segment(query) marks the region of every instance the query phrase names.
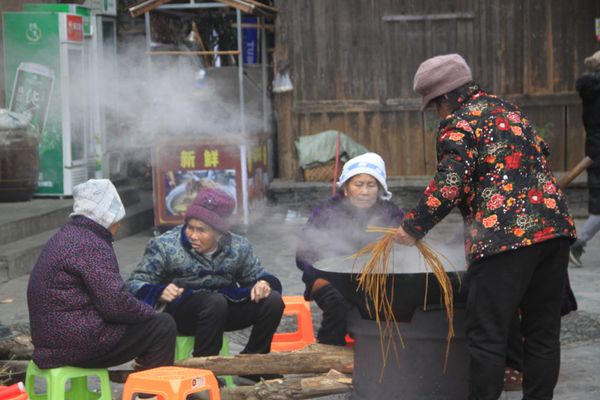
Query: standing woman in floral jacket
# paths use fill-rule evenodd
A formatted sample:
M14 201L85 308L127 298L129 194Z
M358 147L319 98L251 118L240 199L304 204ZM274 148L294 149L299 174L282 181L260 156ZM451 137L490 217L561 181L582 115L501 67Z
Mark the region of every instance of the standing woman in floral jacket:
M408 212L397 231L397 242L412 246L456 206L461 210L465 224L465 250L469 266L467 275L468 297L466 316L466 329L469 340L470 366L469 399L498 399L502 391L507 342L510 322L519 308L522 314L522 332L524 339L523 399L551 399L558 377L560 362L560 331L561 301L567 274L569 247L575 237L575 229L563 195L549 167L548 149L519 108L483 90L473 82L470 68L459 54L432 57L421 64L414 77L414 90L422 96L422 110L432 103L441 119L437 135L437 171L416 207Z

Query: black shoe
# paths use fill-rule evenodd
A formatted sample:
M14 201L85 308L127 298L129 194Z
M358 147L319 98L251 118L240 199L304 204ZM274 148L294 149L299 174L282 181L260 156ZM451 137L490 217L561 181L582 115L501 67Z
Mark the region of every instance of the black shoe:
M256 383L260 382L262 380L267 380L282 379L284 375L278 374L252 374L250 375L240 375L239 377L253 382Z

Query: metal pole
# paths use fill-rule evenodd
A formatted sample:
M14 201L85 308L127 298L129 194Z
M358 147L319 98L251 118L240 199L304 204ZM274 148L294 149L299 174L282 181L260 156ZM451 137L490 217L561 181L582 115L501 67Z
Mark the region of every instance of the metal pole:
M249 223L249 205L248 182L248 147L245 143L240 146L241 179L242 185L242 198L243 220L243 224L247 227Z
M245 134L245 115L244 92L243 62L242 36L241 19L241 11L238 9L236 9L237 31L237 45L239 53L238 56L238 76L239 86L240 108L240 121L241 135L244 136Z
M262 26L261 33L261 65L262 87L262 110L263 130L266 134L267 130L267 116L269 111L267 101L267 63L268 65L267 52L266 30L265 26L266 22L263 18L259 18L259 22Z
M145 14L144 12L145 24L146 47L146 51L149 52L151 51L151 31L150 16L150 12L146 12ZM146 57L146 62L147 74L149 78L152 72L151 57L148 57L150 56Z
M244 93L243 62L242 35L241 20L241 11L236 8L237 31L238 61L238 77L239 85L240 107L240 124L242 140L244 140L245 132L245 116ZM247 226L249 222L249 209L248 186L247 147L244 143L240 147L241 174L242 188L243 223Z

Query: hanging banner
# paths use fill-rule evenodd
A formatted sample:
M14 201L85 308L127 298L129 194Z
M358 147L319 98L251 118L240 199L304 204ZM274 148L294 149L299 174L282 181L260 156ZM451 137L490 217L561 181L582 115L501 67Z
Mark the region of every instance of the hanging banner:
M258 28L254 27L243 27L242 30L243 52L243 60L244 64L258 64ZM258 19L254 17L243 17L242 20L242 24L254 24L254 25L258 23Z
M600 43L600 18L596 18L595 21L595 32L597 41L599 41Z

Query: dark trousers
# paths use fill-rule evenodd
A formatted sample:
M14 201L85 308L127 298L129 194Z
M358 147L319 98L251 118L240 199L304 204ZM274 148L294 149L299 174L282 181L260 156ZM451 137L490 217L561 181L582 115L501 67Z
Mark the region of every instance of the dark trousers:
M470 361L469 400L496 400L501 396L510 325L519 307L521 310L521 331L525 340L523 344L523 400L551 399L558 377L560 362L560 332L561 304L566 277L570 239L559 238L484 258L473 263L467 272L468 296L466 315L466 328L469 341Z
M205 356L218 355L221 348L224 331L234 331L252 326L250 337L242 353L264 354L269 353L273 335L277 329L284 310L284 304L280 294L273 290L269 296L257 303L249 300L244 302L236 303L228 301L222 294L211 292L198 292L185 299L177 308L174 315L178 331L185 335L195 336L193 356Z
M170 315L163 313L157 313L149 320L139 323L129 325L123 337L112 350L96 358L85 361L75 365L84 368L106 368L122 364L135 358L141 369L148 369L163 366L172 365L174 360L176 329L175 323L173 319Z
M347 319L348 313L351 308L351 304L347 302L341 293L332 285L328 284L315 292L312 297L323 312L321 325L318 331L317 338L318 342L324 344L344 346L346 343L345 338L347 331Z
M516 313L512 319L509 326L507 345L506 366L514 369L520 372L523 370L523 337L521 333L521 323L520 314Z

